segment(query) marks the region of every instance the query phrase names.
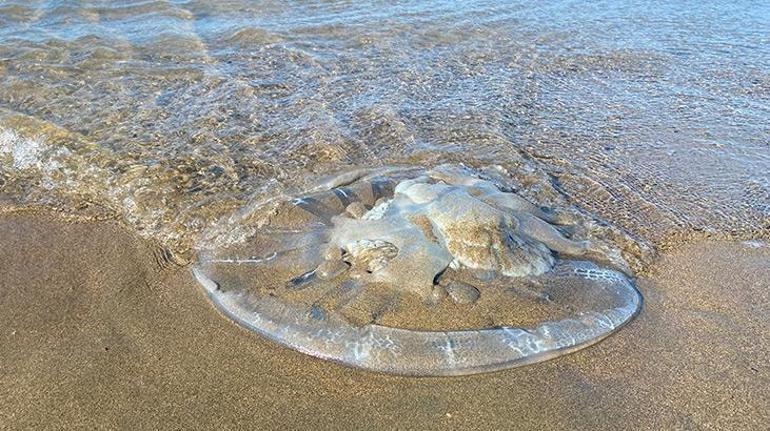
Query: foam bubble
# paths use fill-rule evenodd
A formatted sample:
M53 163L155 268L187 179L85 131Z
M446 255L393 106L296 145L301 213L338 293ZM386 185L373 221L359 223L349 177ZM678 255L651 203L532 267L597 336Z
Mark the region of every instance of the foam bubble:
M0 129L0 154L6 154L11 156L12 160L12 164L15 169L25 170L35 167L39 167L41 163L41 156L45 148L46 143L43 137L37 136L26 138L17 134L15 131L8 129Z

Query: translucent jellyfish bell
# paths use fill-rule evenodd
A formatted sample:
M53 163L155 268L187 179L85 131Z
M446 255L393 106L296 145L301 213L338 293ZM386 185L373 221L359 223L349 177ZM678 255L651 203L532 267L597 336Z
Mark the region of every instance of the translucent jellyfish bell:
M546 360L596 343L628 322L641 307L641 297L624 273L598 265L595 261L624 266L618 252L591 241L576 241L567 237L561 219L463 166L447 165L432 169L387 169L347 173L295 197L269 200L244 211L216 232L229 239L201 249L193 272L216 306L239 324L273 340L307 354L374 371L410 375L461 375L498 370Z

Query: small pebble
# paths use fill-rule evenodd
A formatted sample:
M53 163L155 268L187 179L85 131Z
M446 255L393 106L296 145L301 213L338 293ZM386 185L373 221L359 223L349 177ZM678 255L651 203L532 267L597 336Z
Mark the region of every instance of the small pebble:
M427 300L428 303L433 305L438 304L442 301L447 297L447 290L443 286L439 285L434 285L431 292L430 296Z
M480 293L478 289L468 284L456 281L451 281L446 287L446 291L455 303L460 304L470 304L475 302L480 298Z

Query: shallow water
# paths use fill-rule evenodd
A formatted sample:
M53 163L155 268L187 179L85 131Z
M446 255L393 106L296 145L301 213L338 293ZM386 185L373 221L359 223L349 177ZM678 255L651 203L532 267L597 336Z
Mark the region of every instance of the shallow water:
M503 5L491 1L451 2L337 2L155 1L0 1L0 127L0 200L15 205L41 204L92 217L119 215L146 237L157 238L182 255L192 247L201 232L219 218L261 196L301 189L318 176L352 166L462 162L472 165L500 164L515 173L523 194L544 205L563 200L627 231L641 242L661 246L702 234L746 238L770 237L770 9L759 2L657 2L640 6L627 2L552 2L545 6L518 1Z

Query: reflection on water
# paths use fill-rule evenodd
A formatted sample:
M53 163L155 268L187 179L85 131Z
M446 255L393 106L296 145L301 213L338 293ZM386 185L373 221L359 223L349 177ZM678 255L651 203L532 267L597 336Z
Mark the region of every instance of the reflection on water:
M535 5L525 2L377 2L318 1L294 3L237 1L25 1L0 2L0 127L0 199L9 202L51 205L89 215L120 214L144 235L161 239L183 252L206 225L259 195L300 187L312 176L351 166L458 161L473 165L499 163L518 175L522 188L541 204L562 198L659 246L701 232L749 237L769 236L770 208L770 7L754 2L657 2L640 6L625 1L582 4L566 1Z

